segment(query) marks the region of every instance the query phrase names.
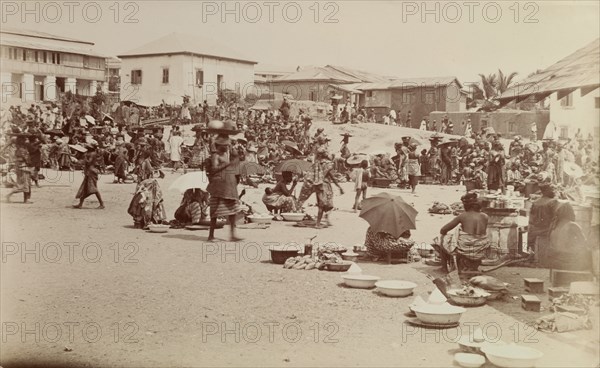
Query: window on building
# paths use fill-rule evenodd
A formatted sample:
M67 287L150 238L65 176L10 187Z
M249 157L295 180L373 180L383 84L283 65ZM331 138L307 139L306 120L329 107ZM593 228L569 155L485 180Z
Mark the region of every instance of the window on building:
M595 108L600 109L600 97L596 97L595 100Z
M413 92L403 92L402 94L403 104L412 104L415 100L415 96Z
M561 106L564 107L572 107L573 105L573 97L572 93L570 93L562 98L560 101Z
M35 51L34 54L34 58L35 62L38 62L39 61L38 56L38 51Z
M223 88L224 90L224 76L219 74L217 76L217 93L220 94L221 92Z
M45 52L42 52L42 57L43 63L47 63L47 52L43 51Z
M317 101L317 93L314 91L310 91L309 96L309 100L315 102Z
M199 69L196 69L195 82L196 86L201 87L203 86L204 82L204 77L203 70Z
M508 129L510 133L514 133L516 130L516 126L515 122L509 122L508 125Z
M372 97L373 95L373 91L369 90L370 91L366 91L366 97Z
M15 48L9 48L9 59L14 60L16 60L18 58L17 53L17 49Z
M164 84L168 84L169 82L169 68L162 68L162 83Z
M22 59L23 61L27 61L27 50L23 49L22 52Z
M90 66L90 61L88 56L83 56L83 67L85 68L89 68Z
M60 53L54 52L55 53L51 53L52 64L60 64Z
M567 126L561 126L560 129L560 138L564 139L568 139L568 136L569 130Z
M434 93L425 93L425 104L429 105L433 105L434 103L435 97Z
M142 70L132 70L131 73L131 84L135 85L142 84Z

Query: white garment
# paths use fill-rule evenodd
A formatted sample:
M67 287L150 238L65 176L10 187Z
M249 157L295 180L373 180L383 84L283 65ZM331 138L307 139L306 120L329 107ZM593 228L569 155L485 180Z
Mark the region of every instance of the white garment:
M420 130L425 131L427 130L427 125L425 120L422 120L420 126Z
M384 125L389 125L390 123L390 117L386 115L386 116L383 117L384 121Z
M181 146L183 142L183 138L181 136L175 135L170 137L169 141L170 151L170 160L175 162L179 162L181 159L181 151L180 153Z
M390 114L389 112L390 118L395 120L397 117L395 110L390 110Z

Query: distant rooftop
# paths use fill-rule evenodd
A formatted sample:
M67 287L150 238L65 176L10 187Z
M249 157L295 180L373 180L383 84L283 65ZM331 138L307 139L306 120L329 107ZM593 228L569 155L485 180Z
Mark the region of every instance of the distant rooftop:
M279 75L290 74L296 72L297 66L278 66L260 63L255 66L255 74L275 74Z
M178 33L172 33L158 39L126 52L116 55L122 59L132 57L164 55L181 54L186 54L232 60L247 63L256 64L256 62L239 54L220 43L215 42L210 39L202 38L198 36Z
M1 31L0 44L4 46L26 48L26 49L52 51L72 54L85 55L103 58L106 56L93 49L94 43L92 42L78 40L36 31L11 29L2 27Z
M81 43L90 45L94 46L94 42L80 40L52 34L44 32L29 30L18 29L12 28L8 28L3 26L0 30L0 33L32 37L44 39L57 40L69 42Z
M360 90L373 90L398 89L420 87L427 87L446 86L454 82L455 82L460 89L462 85L456 77L452 76L444 76L442 77L429 77L407 78L394 79L393 81L374 83L359 83L350 85L349 87Z
M364 71L338 66L328 65L324 67L314 66L303 67L299 71L280 77L275 81L326 81L334 83L341 83L390 82L394 77L388 77Z

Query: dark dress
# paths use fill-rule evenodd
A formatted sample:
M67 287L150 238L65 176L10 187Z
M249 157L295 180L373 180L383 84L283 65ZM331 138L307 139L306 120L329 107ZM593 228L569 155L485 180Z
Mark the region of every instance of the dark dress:
M98 193L97 183L99 176L99 171L96 165L97 157L96 152L91 152L86 155L85 160L84 175L84 179L77 193L76 198L79 199L84 198L92 194Z

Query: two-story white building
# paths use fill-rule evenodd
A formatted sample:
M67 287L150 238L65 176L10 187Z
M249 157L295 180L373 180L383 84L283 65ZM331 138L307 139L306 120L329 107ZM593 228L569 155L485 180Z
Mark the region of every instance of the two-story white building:
M2 103L13 104L36 101L55 101L61 93L69 91L86 96L93 96L99 88L104 88L105 74L105 57L93 50L94 43L50 34L36 31L12 29L3 27L0 31L0 54L1 66L0 81L2 88Z
M170 104L182 102L182 96L188 95L193 103L199 103L205 100L214 105L220 92L224 90L235 91L243 97L248 94L256 93L254 83L254 66L256 62L242 56L220 44L191 35L173 33L132 50L117 56L122 60L121 71L121 100L129 100L145 106L156 106L163 101Z
M533 101L549 100L550 114L550 121L554 123L557 128L559 137L565 139L574 137L578 130L584 135L592 134L597 142L600 136L600 39L596 39L587 45L540 72L535 74L520 82L502 94L498 99L504 104L514 101L520 102L526 99L533 99Z

